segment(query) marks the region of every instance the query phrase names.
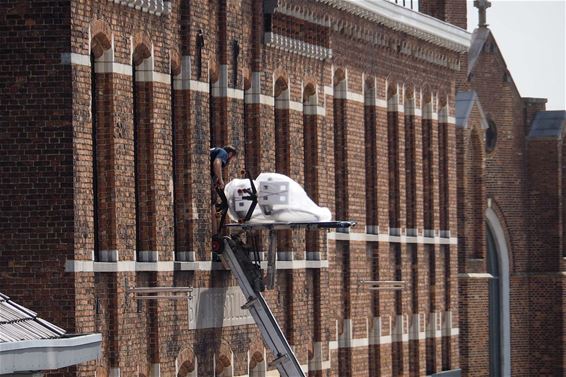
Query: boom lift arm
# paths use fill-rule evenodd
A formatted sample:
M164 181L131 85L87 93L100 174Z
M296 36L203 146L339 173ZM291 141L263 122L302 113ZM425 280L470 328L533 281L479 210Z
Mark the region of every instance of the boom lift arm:
M258 253L249 246L236 234L222 237L220 233L213 236L213 251L219 254L222 261L227 264L234 275L247 301L242 308L249 310L260 331L265 343L276 357L270 364L278 369L281 376L288 377L297 377L305 375L293 351L261 293L265 288ZM251 201L251 205L244 218L240 223L225 225L225 219L229 206L223 191L216 189L222 201L217 207L221 212L221 221L218 229L226 228L248 234L252 231L263 229L269 231L268 272L267 277L269 290L275 286L277 230L302 228L314 229L348 228L356 224L354 222L344 221L300 223L278 223L256 224L248 223L255 208L258 203L258 193L248 172L251 188L243 191L242 199ZM250 259L250 254L255 256L255 260ZM260 205L263 211L265 206Z

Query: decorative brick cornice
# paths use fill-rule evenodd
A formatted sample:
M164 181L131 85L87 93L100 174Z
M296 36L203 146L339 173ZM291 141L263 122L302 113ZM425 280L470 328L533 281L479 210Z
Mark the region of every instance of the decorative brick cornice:
M161 0L110 0L117 4L124 5L147 13L154 14L158 16L170 14L171 10L171 1Z
M269 32L264 34L265 43L267 46L283 50L284 51L298 54L303 56L322 60L332 57L332 50L328 48L307 43L300 40Z
M316 1L330 6L341 11L347 12L395 30L404 32L415 37L460 53L468 51L471 43L471 36L469 32L460 28L427 15L406 8L387 1L365 0L318 0Z

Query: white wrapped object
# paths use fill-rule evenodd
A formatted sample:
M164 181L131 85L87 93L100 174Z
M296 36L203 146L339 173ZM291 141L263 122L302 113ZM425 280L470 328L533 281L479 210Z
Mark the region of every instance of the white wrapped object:
M258 192L258 203L249 221L251 223L294 222L324 222L331 221L332 217L330 210L325 207L320 207L309 198L302 186L287 176L276 173L261 173L253 182ZM251 205L251 200L242 199L249 194L242 190L251 189L249 179L234 179L227 184L224 190L229 206L228 214L232 220L237 221L245 217Z

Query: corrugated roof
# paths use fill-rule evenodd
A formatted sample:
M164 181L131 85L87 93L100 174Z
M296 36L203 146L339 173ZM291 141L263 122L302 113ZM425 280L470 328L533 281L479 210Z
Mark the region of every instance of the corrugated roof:
M529 138L535 139L550 138L561 138L566 126L566 111L543 111L536 114L530 129Z
M8 296L0 293L0 343L12 342L28 340L51 339L61 337L66 331L38 317L36 313L10 300Z

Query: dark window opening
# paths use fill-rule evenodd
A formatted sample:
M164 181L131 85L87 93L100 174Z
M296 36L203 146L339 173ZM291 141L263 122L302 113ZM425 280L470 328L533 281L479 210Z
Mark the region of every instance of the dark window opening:
M497 139L497 127L494 121L489 119L488 123L488 127L486 131L486 151L489 152L493 151L496 145Z
M200 79L202 75L202 51L205 45L203 32L202 30L198 30L196 38L196 71L197 79Z
M501 309L500 272L496 245L494 237L489 227L490 226L486 226L487 230L488 261L488 271L493 277L489 282L489 340L490 376L495 377L501 376L501 321L500 317Z
M99 231L99 211L98 174L97 151L98 144L97 141L97 131L98 123L97 110L98 112L97 103L97 91L95 65L95 57L93 52L90 56L91 68L91 108L92 146L92 165L93 171L92 175L93 183L93 214L94 236L94 255L95 261L99 261L100 257L99 254L100 250Z
M135 62L132 60L132 94L133 116L133 124L134 160L135 200L135 211L136 233L136 254L141 250L141 232L140 199L140 192L141 188L140 186L139 157L138 149L139 141L139 116L138 112L139 108L138 103L138 95L136 85L136 69Z
M232 79L234 88L237 88L238 82L238 59L240 52L240 48L238 40L234 40L232 44L232 55L233 77Z

